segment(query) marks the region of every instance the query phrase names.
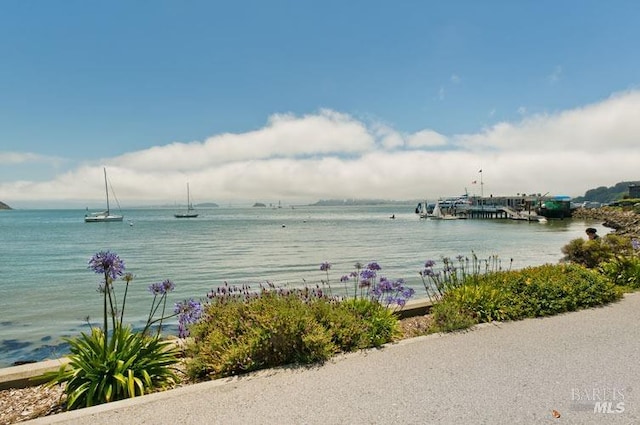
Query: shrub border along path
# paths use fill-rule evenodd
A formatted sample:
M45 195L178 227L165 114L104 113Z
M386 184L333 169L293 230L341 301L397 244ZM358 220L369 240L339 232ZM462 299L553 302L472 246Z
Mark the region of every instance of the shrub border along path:
M538 319L479 325L472 332L429 335L374 349L339 356L322 367L288 367L260 371L246 376L198 384L171 391L57 415L56 423L82 425L133 423L169 423L200 424L204 418L212 424L279 423L335 424L350 423L432 423L447 424L470 423L570 423L591 424L640 422L640 400L635 394L640 386L640 327L634 326L640 319L640 294L634 293L611 305ZM594 413L594 402L578 398L587 391L617 391L617 398L624 396L623 410L616 413ZM46 417L32 423L48 423Z

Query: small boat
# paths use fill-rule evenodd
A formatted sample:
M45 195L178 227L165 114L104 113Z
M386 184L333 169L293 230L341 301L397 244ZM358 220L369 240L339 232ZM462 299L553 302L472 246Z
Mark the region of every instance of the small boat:
M195 210L190 200L189 185L187 182L187 209L186 211L182 213L178 213L174 214L175 219L176 218L195 218L199 215Z
M87 207L87 213L85 214L84 221L88 223L97 222L123 222L123 215L112 214L110 211L108 183L107 180L106 168L104 168L105 194L106 192L106 210L99 212L89 213Z
M454 214L449 213L447 208L447 212L443 211L440 205L441 205L441 200L437 201L434 207L433 211L429 216L429 218L439 220L447 220L460 219L461 217Z

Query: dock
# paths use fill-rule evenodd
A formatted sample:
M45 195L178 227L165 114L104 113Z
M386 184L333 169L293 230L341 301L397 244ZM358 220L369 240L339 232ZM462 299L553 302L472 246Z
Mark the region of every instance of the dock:
M440 198L431 209L426 203L424 207L419 205L416 209L416 213L420 213L420 218L428 218L432 216L428 213L436 209L441 214L451 218L484 219L506 219L528 221L545 221L549 218L557 218L561 219L571 217L571 208L569 198L562 196L549 196L538 194L518 194L514 196L492 196L486 197L465 195L458 197Z

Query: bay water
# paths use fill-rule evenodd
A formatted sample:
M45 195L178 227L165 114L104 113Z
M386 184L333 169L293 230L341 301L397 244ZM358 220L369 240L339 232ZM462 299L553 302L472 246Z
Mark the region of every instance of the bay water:
M320 268L321 263L330 262L329 279L335 294L341 286L338 279L354 270L354 263L378 262L382 268L379 274L390 279L402 278L417 291L415 298L425 298L426 294L419 273L427 259L436 260L436 269L443 264L440 258L477 255L481 259L496 255L503 269L515 269L561 261L561 248L573 239L584 238L585 221L579 220L551 220L545 223L504 220L423 220L413 213L414 205L379 206L301 206L277 208L229 207L202 209L196 219L175 219L173 209L124 209L125 221L113 223L83 223L83 210L20 210L0 211L0 367L11 366L14 362L56 358L67 353L63 338L88 331L89 323L100 326L102 318L102 298L97 289L101 278L88 269L88 261L95 252L109 250L115 252L126 262L127 270L135 275L127 299L125 322L137 326L144 325L153 297L146 288L152 283L170 279L176 284L176 290L169 294L169 304L189 298L204 299L207 293L226 283L233 285L247 284L257 290L260 283L270 282L279 287L319 286L328 276ZM170 319L169 333L175 329L175 319Z

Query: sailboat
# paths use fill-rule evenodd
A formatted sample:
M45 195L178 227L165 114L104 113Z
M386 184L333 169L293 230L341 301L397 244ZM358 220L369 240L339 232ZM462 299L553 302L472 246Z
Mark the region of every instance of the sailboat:
M431 215L429 215L429 218L433 219L442 220L449 220L462 218L448 212L443 212L440 206L440 200L438 200L435 205L433 211Z
M93 222L123 222L123 215L112 214L110 211L108 183L107 180L106 168L103 168L104 174L105 187L106 199L106 210L101 212L89 213L87 207L87 213L85 214L84 221L88 223Z
M186 212L173 214L175 218L195 218L199 215L195 210L192 205L190 201L189 185L187 182L187 208Z

